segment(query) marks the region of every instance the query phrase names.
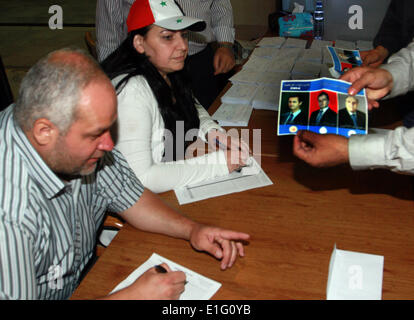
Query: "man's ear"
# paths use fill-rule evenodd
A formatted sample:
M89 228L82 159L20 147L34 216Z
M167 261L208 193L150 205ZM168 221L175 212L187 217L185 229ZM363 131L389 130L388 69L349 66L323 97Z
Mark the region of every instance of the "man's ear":
M36 120L33 126L32 132L33 136L33 138L38 145L41 146L46 147L54 143L59 135L59 131L57 127L49 120L45 118L41 118Z
M144 37L141 35L138 34L134 36L133 43L134 48L140 53L143 54L145 53L145 50L143 45L144 41Z

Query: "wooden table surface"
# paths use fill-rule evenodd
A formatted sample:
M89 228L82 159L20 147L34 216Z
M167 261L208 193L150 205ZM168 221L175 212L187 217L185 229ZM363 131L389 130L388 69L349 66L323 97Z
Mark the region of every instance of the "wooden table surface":
M232 269L220 271L219 262L207 254L194 251L186 241L138 231L126 224L102 255L75 292L72 299L90 299L108 294L113 288L155 252L198 273L222 283L222 286L212 299L325 299L329 260L335 243L339 249L384 255L383 299L414 299L414 221L412 180L410 176L397 175L383 170L375 171L354 172L347 167L324 169L312 168L290 156L288 152L285 158L262 157L262 166L274 185L179 206L173 191L161 194L163 199L186 215L197 221L246 232L251 235L251 240L246 247L246 256L238 260Z
M246 256L237 260L236 264L229 270L221 271L219 262L207 254L194 251L188 242L156 234L141 232L126 224L108 247L74 293L71 299L91 299L108 294L114 287L151 256L154 252L205 276L220 282L222 286L212 299L325 299L330 257L335 244L340 249L380 255L384 255L383 299L414 299L414 224L413 181L411 177L380 170L354 172L347 166L325 169L312 168L294 157L292 153L292 136L277 137L276 133L277 111L254 110L249 123L250 143L252 143L253 129L260 129L261 137L260 155L261 166L272 181L273 185L179 206L173 191L160 195L164 200L184 214L200 222L249 233L252 237L246 248ZM385 108L371 113L371 125L392 128L399 124L394 108ZM212 114L220 104L219 97L208 111Z

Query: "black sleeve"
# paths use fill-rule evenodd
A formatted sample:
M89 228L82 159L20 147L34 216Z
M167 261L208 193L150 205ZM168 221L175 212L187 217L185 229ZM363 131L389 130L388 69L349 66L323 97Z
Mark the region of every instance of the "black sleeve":
M382 23L380 28L373 42L375 48L380 45L384 47L389 51L390 55L398 51L405 46L400 36L402 32L404 17L401 16L402 14L398 7L399 6L398 2L405 2L402 0L392 0L389 6Z

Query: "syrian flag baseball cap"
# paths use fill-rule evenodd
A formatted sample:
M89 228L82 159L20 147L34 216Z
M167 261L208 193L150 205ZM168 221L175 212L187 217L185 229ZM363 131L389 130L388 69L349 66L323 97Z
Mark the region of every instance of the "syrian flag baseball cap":
M188 29L192 31L201 31L205 29L206 24L203 20L185 16L177 5L173 0L136 0L131 6L127 20L128 32L135 30L154 24L163 28L171 30L179 30Z

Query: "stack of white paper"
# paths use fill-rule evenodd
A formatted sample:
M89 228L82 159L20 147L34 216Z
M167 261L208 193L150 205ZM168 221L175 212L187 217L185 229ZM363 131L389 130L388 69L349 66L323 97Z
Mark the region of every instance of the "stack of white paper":
M243 127L247 126L253 109L252 105L228 104L222 104L216 111L212 116L213 119L218 121L220 126L230 126Z
M319 77L316 76L313 76L308 74L294 73L293 72L291 76L292 80L311 80Z
M276 55L278 55L277 54L279 50L278 48L270 47L257 47L253 50L252 55L253 56L255 56L265 58L269 58L269 59Z
M252 105L254 109L261 109L277 111L278 110L279 102L280 90L280 86L274 86L276 87L270 86L263 85L259 86L257 91L253 99L252 104Z
M167 264L172 271L183 271L186 275L186 280L185 289L179 299L182 300L208 300L216 293L221 286L219 282L212 280L173 262L155 253L153 253L150 258L134 271L110 293L113 293L122 289L130 285L147 270L163 263Z
M293 48L291 47L300 48L305 48L307 44L307 40L304 40L299 38L295 38L289 37L291 38L287 38L283 45L283 48Z
M268 72L277 72L290 73L296 61L296 57L282 57L276 56L271 60L269 65L268 66Z
M335 47L345 49L351 50L355 50L356 48L356 43L352 41L339 40L335 40Z
M316 40L314 39L311 44L311 48L323 48L327 46L331 46L333 45L332 41L322 40Z
M277 51L277 55L272 59L288 58L292 58L292 57L296 59L299 58L306 49L302 48L287 48L283 47Z
M317 78L319 76L321 68L321 64L304 61L297 61L294 66L292 70L292 78L293 78L295 74L305 75L308 76Z
M291 77L289 72L262 72L257 79L258 86L259 85L277 86L280 87L281 81L284 80L289 80Z
M250 69L256 71L260 71L264 72L268 70L268 67L270 63L270 61L268 58L264 58L255 56L251 56L243 66L242 69Z
M380 300L382 296L382 290L383 270L384 258L383 256L339 250L335 246L331 256L327 288L327 300Z
M321 67L320 75L321 79L323 77L332 78L332 76L329 69L331 69L329 68L331 67L326 64L322 64Z
M298 59L298 61L307 61L321 64L322 62L322 48L311 48L303 50L301 55Z
M237 83L252 84L257 84L258 82L258 78L262 75L263 71L257 71L252 69L246 68L244 68L231 77L229 79L233 84Z
M369 41L357 40L356 44L356 48L361 51L366 51L374 49L372 41Z
M263 37L259 42L257 45L261 47L271 47L278 48L282 47L284 43L286 40L286 38L282 37Z
M266 186L273 184L273 183L264 172L254 158L251 156L249 166L242 169L241 172L234 171L228 175L223 177L218 177L214 179L210 179L202 182L175 189L174 191L180 204L185 204L210 198L243 191Z
M235 84L230 87L230 88L221 98L222 103L237 104L242 104L247 105L251 104L253 98L257 90L257 86L248 84Z

